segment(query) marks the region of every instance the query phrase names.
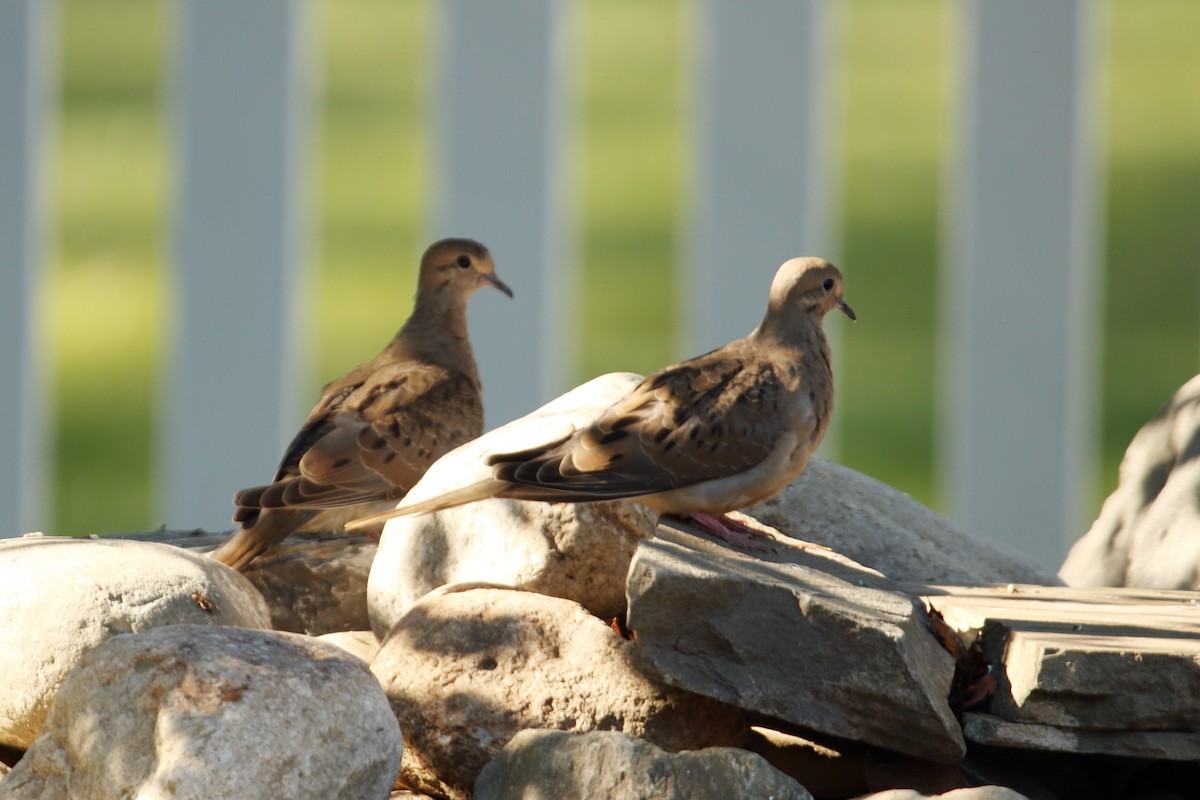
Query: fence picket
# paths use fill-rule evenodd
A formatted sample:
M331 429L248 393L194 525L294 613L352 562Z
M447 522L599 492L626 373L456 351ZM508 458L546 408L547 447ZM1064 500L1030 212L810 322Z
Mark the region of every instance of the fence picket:
M51 89L51 24L56 17L57 3L52 0L11 0L0 4L0 146L0 374L10 383L0 394L0 496L0 537L19 535L39 524L43 505L45 450L48 440L44 433L46 394L44 343L39 340L41 296L46 238L45 168L47 135L53 123L46 118Z
M305 0L250 4L240 0L179 0L175 75L178 106L175 119L177 173L175 231L176 337L167 376L165 424L162 433L167 523L179 527L229 528L232 506L222 502L238 488L269 480L282 448L297 426L303 402L296 390L300 386L299 283L304 244L306 91Z
M1093 45L1096 9L1091 0L1011 0L1001 3L972 0L964 4L959 162L948 198L948 218L943 375L946 425L941 462L951 513L972 528L991 535L1053 566L1060 564L1068 543L1081 532L1084 484L1090 477L1097 402L1094 363L1097 352L1098 290L1096 193L1100 184L1095 175Z
M430 192L440 194L435 234L475 237L491 248L499 273L515 292L513 301L493 292L483 292L471 303L471 336L484 388L486 424L489 429L528 412L564 388L574 350L573 315L567 298L574 296L573 227L566 197L565 138L567 92L571 82L567 35L574 0L519 0L503 3L480 3L473 0L449 0L441 4L440 37L437 47L436 140L440 155L440 175Z

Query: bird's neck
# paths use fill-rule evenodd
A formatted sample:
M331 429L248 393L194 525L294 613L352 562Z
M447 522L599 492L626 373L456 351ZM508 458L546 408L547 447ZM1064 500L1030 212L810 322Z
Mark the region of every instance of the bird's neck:
M810 312L786 315L780 314L768 314L750 336L761 343L781 347L809 347L815 345L820 349L828 351L828 347L823 328L822 315Z
M759 346L764 346L784 363L793 364L804 371L805 379L819 389L827 389L828 395L832 398L832 376L831 353L823 327L821 314L805 313L792 315L784 318L769 315L749 337ZM824 409L821 415L827 416L829 409Z
M400 349L404 355L417 358L452 369L477 380L477 370L468 336L466 312L466 299L455 296L453 292L444 289L419 293L412 314L394 338L391 347Z
M814 448L823 435L833 410L834 386L830 348L823 327L821 314L803 313L781 320L768 318L750 335L760 347L765 345L777 365L781 366L779 373L790 388L804 387L812 404L811 412L818 421L812 444Z

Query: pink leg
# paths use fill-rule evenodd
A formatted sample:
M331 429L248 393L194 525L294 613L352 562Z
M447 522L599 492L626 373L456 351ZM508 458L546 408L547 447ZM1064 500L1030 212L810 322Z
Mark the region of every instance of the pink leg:
M766 551L770 548L764 542L774 542L768 534L746 525L725 515L712 515L705 512L695 512L687 518L698 527L714 535L738 549L745 551Z

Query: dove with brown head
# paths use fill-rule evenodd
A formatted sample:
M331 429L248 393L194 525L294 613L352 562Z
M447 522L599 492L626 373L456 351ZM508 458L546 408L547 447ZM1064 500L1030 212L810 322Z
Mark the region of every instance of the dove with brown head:
M466 312L469 299L480 287L493 286L511 297L513 292L496 276L492 256L483 245L468 239L444 239L430 246L421 259L416 296L411 316L379 355L330 383L285 452L272 482L236 492L235 532L209 555L239 570L292 533L303 531L340 531L346 521L387 508L408 491L439 456L482 433L483 415L480 381L468 337Z
M692 517L700 526L736 542L745 535L744 527L723 518L724 513L769 499L798 476L821 441L832 414L834 390L830 354L823 327L824 315L835 309L857 318L843 296L842 276L835 266L816 258L796 258L781 265L772 283L766 315L753 333L706 354L663 369L651 375L589 425L564 438L522 451L490 455L492 478L434 498L398 507L347 527L357 527L397 516L421 513L493 496L564 503L632 498L663 513Z

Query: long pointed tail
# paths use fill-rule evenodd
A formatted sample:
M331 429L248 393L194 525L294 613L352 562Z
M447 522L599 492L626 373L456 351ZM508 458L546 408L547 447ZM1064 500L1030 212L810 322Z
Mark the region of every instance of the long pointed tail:
M303 525L314 513L306 511L291 511L280 509L269 509L261 512L251 527L240 527L227 539L207 555L212 558L240 571L244 570L253 560L272 548Z
M504 482L489 478L478 482L425 500L409 503L402 501L400 505L396 508L353 520L345 525L345 531L365 529L378 529L388 520L398 517L424 514L462 505L495 496L508 485Z

